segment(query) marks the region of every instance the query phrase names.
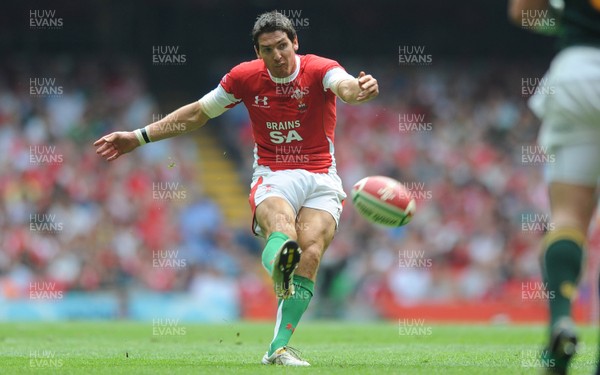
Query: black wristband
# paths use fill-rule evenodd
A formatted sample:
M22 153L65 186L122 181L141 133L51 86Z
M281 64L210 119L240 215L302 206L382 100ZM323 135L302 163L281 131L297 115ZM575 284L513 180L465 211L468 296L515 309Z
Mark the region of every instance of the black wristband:
M141 133L143 137L146 142L146 143L150 143L151 141L146 131L145 127L143 128L141 128Z

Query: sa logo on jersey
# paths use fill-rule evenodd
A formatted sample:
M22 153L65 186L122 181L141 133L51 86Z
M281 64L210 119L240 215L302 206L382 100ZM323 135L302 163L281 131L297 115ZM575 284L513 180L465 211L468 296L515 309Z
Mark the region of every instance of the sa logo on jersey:
M273 144L290 143L294 141L302 141L303 139L300 135L295 129L301 127L301 123L300 120L288 120L290 121L272 122L266 122L265 124L267 129L272 130L269 134L270 139Z
M290 143L293 141L302 141L303 139L300 135L296 130L290 130L285 133L280 131L273 131L269 133L271 140L272 143L277 144L286 143Z

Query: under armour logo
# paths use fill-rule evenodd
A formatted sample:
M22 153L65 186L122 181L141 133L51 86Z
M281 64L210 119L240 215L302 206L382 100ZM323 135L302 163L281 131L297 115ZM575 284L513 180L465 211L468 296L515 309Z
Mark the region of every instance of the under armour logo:
M259 101L260 103L261 101L263 106L267 106L268 105L267 100L268 102L268 97L265 96L261 99L258 95L256 96L255 97L255 104L259 105Z

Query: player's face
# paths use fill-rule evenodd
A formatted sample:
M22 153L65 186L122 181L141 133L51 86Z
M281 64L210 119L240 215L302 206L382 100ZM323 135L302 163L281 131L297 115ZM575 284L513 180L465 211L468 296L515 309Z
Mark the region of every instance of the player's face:
M292 42L284 31L276 31L275 32L265 33L261 34L258 38L258 50L255 49L258 58L263 60L268 69L274 77L281 78L287 77L293 73L296 67L295 55L299 45L296 37Z

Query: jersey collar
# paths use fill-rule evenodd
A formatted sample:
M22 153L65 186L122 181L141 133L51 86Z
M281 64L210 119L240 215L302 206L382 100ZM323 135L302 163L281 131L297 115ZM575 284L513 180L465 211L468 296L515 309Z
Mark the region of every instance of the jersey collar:
M298 76L300 68L300 58L297 54L295 57L296 63L296 68L295 70L290 76L282 78L274 77L268 69L267 70L272 81L279 84L292 82L297 76Z

